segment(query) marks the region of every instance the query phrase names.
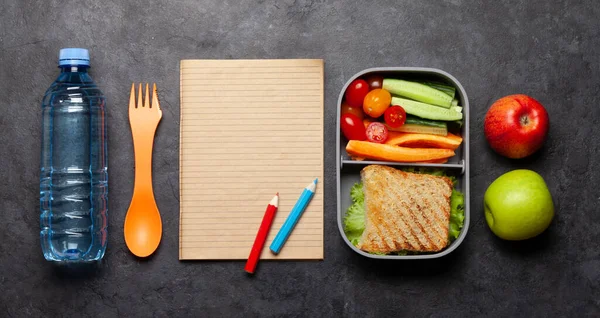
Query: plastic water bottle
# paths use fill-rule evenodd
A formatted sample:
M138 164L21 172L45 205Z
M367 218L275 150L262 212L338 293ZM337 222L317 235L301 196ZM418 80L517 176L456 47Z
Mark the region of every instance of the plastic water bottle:
M40 235L43 254L46 260L60 262L87 262L100 260L104 255L107 243L107 195L108 189L105 99L101 92L88 74L89 62L89 50L76 48L60 49L59 60L60 74L44 95L42 106L43 115L40 190L41 213L40 218L41 230Z

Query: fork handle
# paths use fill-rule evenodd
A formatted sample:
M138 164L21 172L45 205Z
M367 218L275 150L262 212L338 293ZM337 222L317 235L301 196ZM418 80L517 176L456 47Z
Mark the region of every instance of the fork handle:
M136 131L133 131L133 138L135 162L135 170L134 193L141 193L143 192L148 193L153 196L152 177L152 157L154 137L156 129L138 129L131 127ZM138 132L137 130L144 130Z

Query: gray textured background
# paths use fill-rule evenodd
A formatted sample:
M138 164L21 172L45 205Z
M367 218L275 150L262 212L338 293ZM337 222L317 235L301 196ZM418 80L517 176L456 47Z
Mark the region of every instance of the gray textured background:
M0 178L0 317L43 316L241 316L459 316L548 316L600 315L600 225L597 159L599 153L600 9L595 1L360 1L216 1L38 1L4 0L0 6ZM245 276L242 262L178 262L178 204L179 60L187 58L323 58L326 64L325 109L326 175L325 260L320 262L262 262L255 277ZM355 255L340 239L335 220L335 103L341 87L354 72L374 66L419 66L440 68L454 75L464 86L471 101L472 224L464 244L450 256L434 262L378 262ZM42 94L58 74L56 67L58 50L69 45L90 48L93 68L90 73L108 97L110 199L109 246L101 271L82 277L69 277L54 270L42 257L39 244L38 177ZM164 115L155 142L154 178L157 201L164 220L164 236L159 251L148 261L137 260L127 252L121 232L133 185L133 151L127 116L128 90L132 81L158 82ZM485 188L499 175L514 168L531 168L544 176L554 196L558 214L549 230L535 240L515 244L495 239L484 222L481 203ZM496 98L513 93L526 93L540 100L548 109L552 125L546 145L537 155L522 161L510 161L493 154L484 141L482 123L487 108Z

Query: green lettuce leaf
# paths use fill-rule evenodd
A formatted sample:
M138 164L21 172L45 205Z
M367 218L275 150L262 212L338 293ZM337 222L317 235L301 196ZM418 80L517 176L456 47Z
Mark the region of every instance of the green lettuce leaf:
M464 214L464 194L457 190L453 190L451 197L450 225L449 226L449 237L451 241L457 239L463 227L465 215Z
M364 201L364 195L362 183L356 183L351 189L351 198L352 198L354 202L361 203L365 202Z
M362 183L356 183L351 189L351 196L353 203L348 209L345 216L344 221L344 231L348 239L353 245L357 245L363 232L365 228L365 220L364 197L364 193L362 187Z

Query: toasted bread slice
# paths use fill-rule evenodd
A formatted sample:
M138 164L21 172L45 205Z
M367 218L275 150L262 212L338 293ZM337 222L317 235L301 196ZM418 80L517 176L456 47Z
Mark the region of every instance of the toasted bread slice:
M377 165L368 165L361 172L365 202L365 229L357 247L364 251L374 253L389 253L402 250L424 252L436 252L446 247L449 241L448 232L450 217L450 199L453 187L452 181L448 178L424 174L407 173L390 167Z

